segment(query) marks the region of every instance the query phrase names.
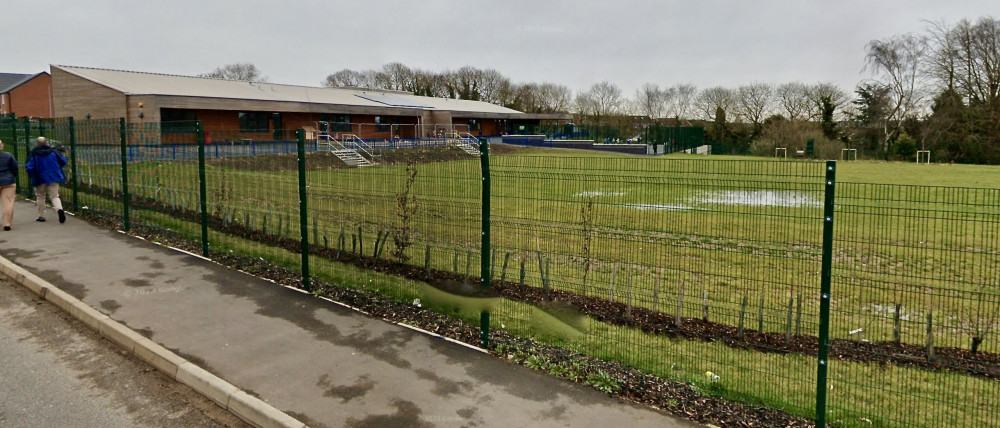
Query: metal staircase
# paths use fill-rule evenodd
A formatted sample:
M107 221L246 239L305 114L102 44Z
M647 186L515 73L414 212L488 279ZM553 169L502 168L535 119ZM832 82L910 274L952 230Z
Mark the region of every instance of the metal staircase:
M469 154L475 156L481 156L481 153L479 149L479 142L478 138L469 133L465 132L460 132L462 133L458 133L457 146L464 151Z
M317 127L316 142L318 150L332 153L347 165L357 167L372 166L375 156L373 154L374 148L358 136L353 134L342 135L340 140L329 134L329 124L325 122L318 122Z

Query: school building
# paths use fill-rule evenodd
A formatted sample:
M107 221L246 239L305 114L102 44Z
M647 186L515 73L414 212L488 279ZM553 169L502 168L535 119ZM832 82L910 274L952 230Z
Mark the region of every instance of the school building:
M33 74L0 73L0 115L5 116L13 114L19 117L48 118L54 117L51 77L47 71Z
M364 139L415 139L435 137L446 133L467 132L475 136L499 136L520 128L545 124L565 124L572 120L571 114L528 114L486 102L418 96L403 92L355 88L313 87L82 67L51 65L52 100L56 117L73 117L78 120L125 117L128 123L137 124L200 120L212 140L218 142L234 139L277 140L291 138L289 131L302 128L312 135L319 122L328 122L331 134L352 134Z

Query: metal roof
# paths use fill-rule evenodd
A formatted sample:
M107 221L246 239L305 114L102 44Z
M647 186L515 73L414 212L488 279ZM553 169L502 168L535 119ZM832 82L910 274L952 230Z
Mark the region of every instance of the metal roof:
M37 75L38 74L26 74L4 73L0 73L0 93L6 93L20 85L26 81Z
M485 102L418 96L398 92L355 88L339 88L313 87L255 82L237 81L211 78L81 67L52 65L52 69L58 69L129 95L159 95L308 103L376 107L411 108L418 110L439 110L461 112L517 114L522 112Z

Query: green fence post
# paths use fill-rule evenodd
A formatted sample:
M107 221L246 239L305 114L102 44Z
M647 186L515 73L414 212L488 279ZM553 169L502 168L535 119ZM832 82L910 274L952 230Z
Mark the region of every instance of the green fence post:
M15 119L10 122L12 131L11 136L11 148L10 152L15 160L13 161L20 163L18 157L18 150L17 123ZM20 189L21 187L19 178L20 174L14 174L15 185L15 189Z
M128 181L128 174L127 139L127 135L125 118L119 118L120 147L121 167L122 194L123 212L123 228L126 232L130 231L130 197Z
M30 144L30 136L31 132L30 117L24 117L25 153L24 162L27 163L31 149ZM24 188L24 192L26 197L30 198L33 194L33 189L30 183L30 177L26 176L28 180L28 184ZM17 146L15 141L15 150Z
M299 195L301 261L302 275L302 287L307 291L311 291L309 264L308 216L307 205L306 161L305 144L305 132L303 128L296 131L297 139L298 167Z
M482 184L482 230L481 253L481 283L482 287L491 287L490 258L490 182L489 159L489 145L487 139L481 137L480 142L481 162ZM487 310L481 313L480 326L480 344L483 348L487 348L489 343L490 313Z
M71 184L73 191L72 201L73 211L77 213L79 209L78 196L79 191L78 188L76 153L76 142L75 123L73 117L68 117L69 134L70 154Z
M834 216L836 161L830 161L826 162L826 168L823 233L821 279L821 290L818 357L817 370L816 418L816 426L821 427L825 426L828 362L830 311L832 261Z
M195 124L197 136L198 152L199 183L200 203L201 242L202 250L202 255L209 258L208 224L207 205L207 188L206 175L205 152L205 136L202 121L196 121Z

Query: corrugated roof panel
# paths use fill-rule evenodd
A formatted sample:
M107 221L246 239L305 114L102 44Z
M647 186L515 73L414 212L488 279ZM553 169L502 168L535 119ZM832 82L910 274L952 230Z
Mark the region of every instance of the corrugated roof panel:
M399 107L424 108L433 108L425 104L414 100L410 100L397 96L392 96L377 94L366 93L364 94L355 94L355 96L368 100L378 102L388 106Z
M52 66L76 75L131 95L162 95L311 103L380 107L388 105L399 108L407 108L492 113L521 113L504 107L479 101L455 100L385 92L364 89L312 87L255 82L235 81L211 78L173 75L69 66Z

